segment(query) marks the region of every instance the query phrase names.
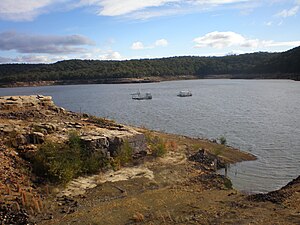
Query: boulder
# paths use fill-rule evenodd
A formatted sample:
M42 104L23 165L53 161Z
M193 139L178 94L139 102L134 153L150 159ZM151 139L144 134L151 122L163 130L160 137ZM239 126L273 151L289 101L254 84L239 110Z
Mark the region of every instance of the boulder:
M144 134L136 134L128 138L129 143L133 149L133 154L136 154L143 153L147 152L147 146L145 136Z
M97 135L96 136L92 135L84 135L86 136L81 136L80 138L84 145L87 150L91 152L95 152L101 150L106 150L106 152L109 146L109 143L107 138L103 136Z
M33 129L44 134L49 134L53 133L57 130L57 126L55 124L51 123L43 123L41 124L34 124L32 125Z
M12 96L10 97L6 100L16 101L19 99L15 96Z
M40 132L31 132L33 133L29 134L29 143L34 144L42 144L44 141L44 134Z
M142 154L143 156L146 151L147 153L147 147L146 140L144 134L134 134L136 135L123 136L125 135L115 136L111 136L109 139L109 149L110 155L114 157L118 155L122 145L123 145L125 141L128 141L129 144L132 149L132 152L133 156L135 155L139 155Z
M18 148L24 145L28 144L28 140L27 139L24 135L20 134L18 134L12 141L11 143L13 147Z

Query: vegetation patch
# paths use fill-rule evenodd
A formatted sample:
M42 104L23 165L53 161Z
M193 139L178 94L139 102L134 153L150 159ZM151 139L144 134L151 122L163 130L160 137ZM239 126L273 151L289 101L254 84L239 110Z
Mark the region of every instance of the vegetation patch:
M146 133L145 134L146 140L149 148L153 156L157 157L161 157L165 155L167 152L167 145L164 139L158 136L154 135L152 135L148 132Z
M225 145L226 145L227 141L225 136L222 135L222 137L221 135L219 139L220 143L220 144Z
M69 139L67 143L55 143L51 141L47 141L41 145L40 149L37 152L33 160L33 169L36 174L50 180L52 182L62 183L66 183L76 177L83 174L88 174L97 172L108 164L108 159L99 152L91 153L86 150L83 145L77 133L74 132L69 134Z
M233 186L231 180L226 177L224 179L224 184L225 188L230 189L234 188L231 186Z
M120 167L125 165L131 162L132 162L133 158L133 149L130 144L128 140L125 140L121 146L119 147L117 156L113 159L112 166L115 170L119 169Z

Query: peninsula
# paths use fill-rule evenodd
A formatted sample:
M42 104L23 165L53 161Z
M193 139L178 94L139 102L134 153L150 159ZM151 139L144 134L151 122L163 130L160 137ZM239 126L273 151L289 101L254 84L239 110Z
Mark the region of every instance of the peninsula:
M280 190L265 194L248 195L233 189L230 180L226 177L218 174L215 170L229 164L247 160L256 160L255 156L216 142L163 133L119 124L113 121L85 114L81 114L68 111L55 105L50 96L0 96L0 221L4 224L172 224L218 224L222 223L233 224L297 224L300 220L300 176Z

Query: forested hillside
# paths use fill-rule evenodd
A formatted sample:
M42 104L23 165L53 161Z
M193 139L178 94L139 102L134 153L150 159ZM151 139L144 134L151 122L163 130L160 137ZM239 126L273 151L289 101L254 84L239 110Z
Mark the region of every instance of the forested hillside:
M188 75L200 78L211 77L226 76L230 78L259 78L288 79L299 80L300 68L300 47L281 53L271 53L261 52L248 54L224 56L225 57L201 57L189 56L165 58L117 61L83 60L68 60L50 64L4 64L0 65L0 84L11 84L15 82L50 81L86 81L91 80L100 82L106 79L131 78L157 77L165 79Z

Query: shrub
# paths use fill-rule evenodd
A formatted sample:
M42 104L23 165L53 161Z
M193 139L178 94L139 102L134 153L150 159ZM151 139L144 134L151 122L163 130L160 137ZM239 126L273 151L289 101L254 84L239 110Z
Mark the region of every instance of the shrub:
M224 186L228 189L232 189L232 183L230 179L226 178L224 178Z
M80 173L82 163L80 159L80 149L76 148L70 148L69 144L61 143L54 143L50 141L46 141L40 148L37 152L34 158L33 163L33 169L37 175L42 176L48 179L53 182L60 182L65 183L69 181Z
M104 156L102 152L95 152L88 155L88 156L83 158L82 173L87 174L92 174L97 172L102 168L106 168L110 163L109 159L105 156Z
M158 136L153 136L149 133L147 133L145 134L146 140L147 142L151 152L152 152L152 155L156 157L161 157L166 154L167 150L165 141L161 138Z
M41 145L35 156L33 160L33 169L36 174L44 177L48 179L52 182L66 183L76 177L82 174L89 174L94 173L100 170L100 168L105 167L109 163L107 157L103 156L102 152L95 152L91 153L86 150L81 141L80 138L76 132L71 132L69 135L69 139L67 143L55 143L51 141L47 141Z
M73 148L82 149L83 147L82 142L80 138L80 137L76 131L71 131L69 134L69 136L68 143L71 148Z
M227 141L225 136L220 136L219 140L220 142L220 144L225 145L226 145Z
M133 153L133 149L130 144L128 140L125 140L121 146L115 159L116 166L124 165L132 161Z

